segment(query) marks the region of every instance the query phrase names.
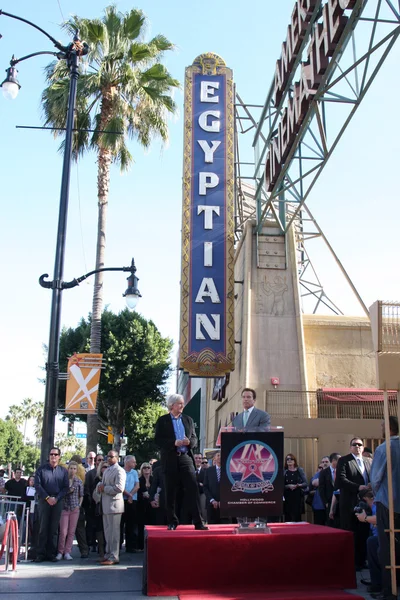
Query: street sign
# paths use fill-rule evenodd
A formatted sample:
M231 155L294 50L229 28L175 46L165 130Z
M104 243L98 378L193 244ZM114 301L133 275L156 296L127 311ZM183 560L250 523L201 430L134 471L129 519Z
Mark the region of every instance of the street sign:
M87 434L85 433L76 433L75 436L76 438L85 439L87 438Z

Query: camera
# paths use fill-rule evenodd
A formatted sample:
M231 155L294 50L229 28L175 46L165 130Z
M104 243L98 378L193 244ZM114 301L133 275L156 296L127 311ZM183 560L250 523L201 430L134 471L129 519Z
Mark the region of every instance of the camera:
M360 501L354 508L353 510L354 514L359 514L364 511L368 517L372 515L372 511L370 507L366 502L362 501Z

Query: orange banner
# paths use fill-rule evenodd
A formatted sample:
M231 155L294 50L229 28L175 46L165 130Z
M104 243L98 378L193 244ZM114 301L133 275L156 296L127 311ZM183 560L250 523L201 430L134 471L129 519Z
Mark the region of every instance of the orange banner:
M102 366L102 354L75 354L68 360L68 370L69 378L67 381L66 396L65 413L72 414L95 414L100 377L100 373Z

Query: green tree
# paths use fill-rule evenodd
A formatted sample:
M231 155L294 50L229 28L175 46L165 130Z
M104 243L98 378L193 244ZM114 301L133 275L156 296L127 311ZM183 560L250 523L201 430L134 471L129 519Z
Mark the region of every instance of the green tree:
M125 432L128 439L127 453L133 453L137 460L138 465L145 461L148 461L158 455L159 449L154 440L154 425L159 417L167 412L166 406L149 402L146 402L143 406L136 410L130 409L127 412L125 418Z
M34 421L34 433L36 441L41 438L43 411L43 402L36 402L31 398L25 398L20 405L11 405L9 408L9 413L6 418L10 420L18 427L23 426L23 442L26 443L26 431L28 422L32 420Z
M30 475L34 474L40 462L40 450L37 446L32 443L28 442L23 448L20 455L19 465L24 469L24 477L26 478Z
M170 374L170 354L172 350L172 339L163 338L152 321L148 321L138 314L127 309L117 314L105 309L102 316L102 340L105 368L101 374L98 401L98 411L101 418L113 428L114 440L114 447L120 449L120 433L125 426L129 438L133 437L134 448L138 450L141 444L147 444L153 433L149 424L154 416L153 425L159 413L157 412L163 405L165 393L164 387ZM61 334L60 345L60 369L66 370L68 357L74 353L88 351L90 331L90 317L87 321L83 318L76 329L64 329ZM65 399L65 384L60 382L59 404L60 408L64 407ZM143 430L138 424L143 419Z
M81 456L81 457L85 456L85 444L82 439L78 438L75 436L68 436L63 433L59 433L61 434L56 434L55 441L55 446L60 448L62 456L62 462L64 463L68 461L73 455L77 454Z
M110 167L113 162L119 164L121 170L126 170L132 162L132 156L127 145L128 138L136 139L142 147L147 148L155 136L166 142L168 137L167 114L175 112L176 106L170 94L180 85L161 62L164 53L173 49L173 45L164 35L157 35L146 43L145 38L147 19L141 10L133 9L124 14L117 11L116 6L108 6L101 19L87 19L74 16L62 26L71 35L79 30L81 38L89 44L90 50L86 60L87 72L82 72L78 81L76 121L77 132L74 142L74 153L76 158L90 149L97 153L98 173L97 180L98 192L98 225L95 269L103 268L105 261L106 219L110 181ZM45 125L55 127L55 135L62 135L62 130L65 126L68 98L69 74L65 61L50 64L47 70L48 85L42 96ZM91 328L91 352L98 354L101 350L101 317L103 305L103 272L95 275ZM93 448L97 435L98 419L88 417L88 448ZM94 133L89 134L89 129L95 129Z
M20 465L24 445L22 435L15 424L10 420L4 420L0 419L0 464L6 464L11 463L13 468Z

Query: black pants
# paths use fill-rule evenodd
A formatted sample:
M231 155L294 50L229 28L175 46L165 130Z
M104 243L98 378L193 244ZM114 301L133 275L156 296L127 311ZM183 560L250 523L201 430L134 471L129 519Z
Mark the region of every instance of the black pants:
M193 461L187 454L177 455L175 464L167 464L165 474L164 472L165 482L166 510L167 520L168 524L178 524L179 520L176 514L176 496L180 486L183 486L185 501L189 505L194 525L202 523L200 500L198 486Z
M44 559L47 558L51 559L55 557L57 553L58 535L59 524L64 503L64 500L59 501L53 506L49 505L47 501L43 499L39 499L38 507L39 513L39 529L37 551L37 557Z
M382 584L383 592L387 595L391 594L391 571L385 567L390 565L390 542L389 533L385 533L385 529L389 529L389 510L382 503L378 502L376 504L376 510L377 524L379 548L378 555L382 571ZM395 545L396 553L396 564L398 564L400 557L400 548L399 535L397 532ZM400 513L394 513L394 529L400 529Z
M75 531L75 535L82 558L83 557L87 557L89 552L88 544L86 534L86 526L84 509L80 506L80 511L76 529Z
M313 508L313 512L314 524L319 525L325 525L326 523L326 513L325 509L319 510L320 509L314 510Z
M122 546L124 539L124 532L125 534L125 543L126 551L130 552L136 550L138 546L137 545L137 500L134 500L130 503L124 499L124 512L121 517L120 534L120 545Z

